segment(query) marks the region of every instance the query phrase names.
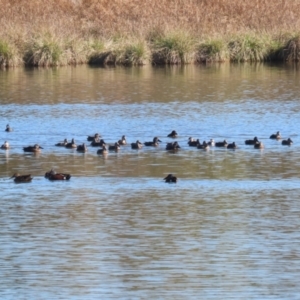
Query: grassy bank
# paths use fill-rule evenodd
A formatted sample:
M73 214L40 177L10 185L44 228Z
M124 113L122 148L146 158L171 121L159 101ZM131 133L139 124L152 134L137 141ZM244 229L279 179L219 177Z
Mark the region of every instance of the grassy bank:
M1 25L0 40L0 65L4 67L21 65L52 66L87 63L94 64L122 64L127 65L195 63L229 61L264 61L268 60L295 61L300 60L300 0L255 0L251 1L233 0L112 0L0 0Z

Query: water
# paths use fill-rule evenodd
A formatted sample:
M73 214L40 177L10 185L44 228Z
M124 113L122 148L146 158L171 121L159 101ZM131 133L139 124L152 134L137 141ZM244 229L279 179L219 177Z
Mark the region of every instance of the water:
M300 87L297 66L245 65L216 65L206 66L122 68L93 68L82 66L74 68L14 70L0 72L0 111L1 119L0 144L8 140L12 146L9 151L0 150L0 299L224 299L300 299L298 279L300 274L299 229L299 189L300 159L299 136ZM134 150L127 144L117 153L111 152L105 157L96 154L97 148L90 147L86 137L99 132L107 143L113 143L126 134L127 142L150 141L157 135L162 141L159 147ZM190 136L202 140L235 141L239 148L235 150L212 148L206 152L186 145ZM83 154L53 145L65 138L74 138L77 144L87 143L89 151ZM59 171L73 174L69 182L50 182L43 177L52 167ZM174 129L180 134L177 140L182 149L176 153L167 152L164 145L172 139L165 137ZM15 184L9 177L15 172L33 174L33 182L26 184ZM295 143L290 147L282 146L280 141L268 139L270 135L279 130L284 138L290 137ZM244 144L244 140L255 136L265 144L265 149L258 150ZM44 149L37 155L23 153L22 147L39 143ZM178 177L178 184L167 184L161 179L171 172ZM14 132L4 132L7 122L13 127Z

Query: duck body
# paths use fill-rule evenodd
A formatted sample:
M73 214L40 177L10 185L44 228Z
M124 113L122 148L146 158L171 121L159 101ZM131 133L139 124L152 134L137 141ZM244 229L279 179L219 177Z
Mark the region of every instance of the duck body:
M46 178L52 181L59 180L70 180L71 176L70 174L65 173L61 173L55 172L52 168L50 171L45 173L45 178Z
M167 143L166 148L166 150L174 150L172 151L177 150L180 148L181 148L176 140L175 142Z
M276 140L281 139L281 135L279 131L278 130L276 134L272 134L270 137L270 139L278 139Z
M261 142L257 142L254 146L255 149L263 149L264 148L264 144Z
M5 130L6 132L10 132L14 130L9 126L11 125L7 124Z
M86 145L85 144L84 142L82 145L78 145L77 147L77 151L80 152L84 153L88 151L88 149Z
M205 141L201 144L200 142L197 146L197 150L198 149L208 150L210 147L206 141Z
M97 133L95 134L93 135L95 136L89 136L87 137L87 141L93 141L95 138L96 140L99 139L101 136Z
M103 144L102 149L98 149L97 154L99 155L103 155L107 154L108 151L105 144Z
M225 140L222 142L216 142L215 145L217 147L227 147L228 145L227 141Z
M64 139L64 141L56 143L55 146L61 147L65 147L68 143L67 139Z
M119 145L126 145L127 143L125 135L124 134L118 142Z
M93 147L102 147L105 143L106 142L102 139L100 140L94 139L91 143L90 145Z
M227 149L236 149L237 148L237 144L236 146L235 142L231 142L233 143L229 143L227 146Z
M66 148L71 149L77 148L77 146L75 142L74 138L70 141L72 142L67 143L65 146Z
M42 147L37 144L36 144L33 146L23 147L23 151L26 152L31 152L36 153L42 151L40 150L44 148Z
M258 138L256 137L255 137L251 140L252 139L246 140L245 139L245 144L248 145L254 145L258 142L259 142Z
M167 137L174 138L176 138L178 135L176 131L174 130L169 134L168 133Z
M116 152L120 150L120 146L118 142L117 142L113 145L109 145L108 150L111 151L115 151Z
M208 146L214 147L215 146L215 142L214 139L210 139L210 140L211 141L207 142Z
M142 149L143 145L138 139L135 143L131 143L131 148L134 149Z
M32 179L31 174L23 175L18 174L20 173L15 173L15 175L14 173L12 177L9 178L14 178L14 182L17 183L26 183L31 182L33 178Z
M152 146L156 147L160 144L158 143L162 141L157 137L154 137L153 140L154 141L144 142L145 147L146 146Z
M163 180L165 180L166 183L177 183L177 177L173 176L175 175L169 174L168 173L168 177L167 175Z
M282 142L282 146L283 145L291 146L293 143L293 142L289 137L287 140L283 140Z
M2 146L1 144L1 149L6 150L10 149L10 146L8 142L6 140Z
M196 147L200 144L201 144L199 139L195 140L191 137L190 137L188 141L188 145L191 147Z

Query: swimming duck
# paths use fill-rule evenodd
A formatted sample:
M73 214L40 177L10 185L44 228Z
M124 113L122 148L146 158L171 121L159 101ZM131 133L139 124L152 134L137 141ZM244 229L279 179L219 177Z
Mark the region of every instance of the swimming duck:
M164 179L166 183L176 183L177 181L177 177L176 177L171 174L170 174L163 179L163 181Z
M270 137L270 139L278 139L276 140L281 139L281 136L279 131L278 130L276 134L272 134Z
M31 182L31 181L33 178L32 179L31 174L25 175L21 175L18 173L14 173L12 177L9 178L14 178L14 182L17 183L26 183Z
M104 143L101 150L100 148L97 152L98 155L103 155L107 154L108 151L105 144Z
M227 149L236 149L237 148L237 144L236 146L235 142L231 142L233 143L229 143L227 146Z
M245 144L248 145L254 145L258 142L259 142L257 137L252 138L254 139L245 140Z
M200 140L198 139L196 140L191 137L189 137L188 144L188 145L192 147L196 147L200 144Z
M90 145L93 147L102 147L105 143L105 141L103 139L99 140L100 139L96 140L98 139L94 139L91 143Z
M84 153L88 151L88 149L86 145L85 144L84 142L82 145L78 145L77 147L77 151L80 152Z
M96 140L99 139L101 136L97 133L95 133L94 136L89 136L87 137L87 141L93 141L95 138Z
M153 140L154 141L144 142L145 147L146 146L155 146L155 147L159 145L159 142L161 142L158 137L154 137Z
M66 173L59 173L55 172L52 168L50 171L45 173L45 178L49 179L50 180L69 180L71 177L71 175Z
M131 148L134 149L140 149L144 146L143 145L138 139L135 143L131 143Z
M7 150L11 147L10 146L9 144L6 140L2 146L1 144L1 149L6 150Z
M120 146L117 141L114 145L109 145L108 150L111 151L116 151L116 152L120 150Z
M36 153L41 151L42 148L43 150L43 147L42 147L37 144L36 144L33 146L23 147L24 152L32 152Z
M211 140L207 143L209 147L210 145L211 147L215 146L215 142L214 139L209 139Z
M176 140L175 142L167 143L166 148L166 150L179 150L177 149L181 148Z
M73 148L77 148L77 146L75 142L74 138L72 138L71 142L67 143L65 146L65 147L70 149Z
M261 142L257 142L254 146L255 149L263 149L264 148L264 144Z
M65 137L64 141L56 143L55 146L66 146L68 143L67 139Z
M125 135L124 134L118 142L119 145L126 145L127 143Z
M168 133L168 137L175 138L179 135L177 133L174 129L169 135Z
M9 126L11 125L7 124L6 127L5 131L8 132L10 132L14 130Z
M210 146L208 144L205 140L202 144L200 142L197 146L197 150L198 149L208 150Z
M282 142L282 146L283 145L291 146L293 143L293 142L289 137L287 140L283 140Z
M215 145L217 147L227 147L228 144L226 140L222 141L224 142L216 142Z

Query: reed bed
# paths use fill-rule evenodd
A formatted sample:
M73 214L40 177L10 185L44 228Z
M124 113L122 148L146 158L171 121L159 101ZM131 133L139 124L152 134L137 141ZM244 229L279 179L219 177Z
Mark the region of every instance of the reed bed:
M37 66L55 66L86 63L95 64L122 64L126 65L203 63L219 61L262 61L269 60L298 61L300 57L300 17L300 0L255 0L251 1L237 0L154 0L148 1L130 0L0 0L1 27L0 38L0 66L11 67L23 64Z

